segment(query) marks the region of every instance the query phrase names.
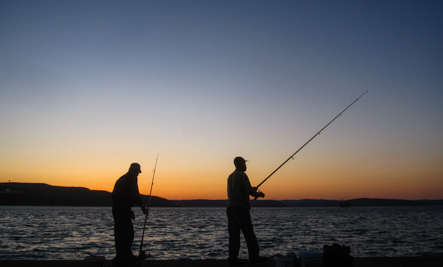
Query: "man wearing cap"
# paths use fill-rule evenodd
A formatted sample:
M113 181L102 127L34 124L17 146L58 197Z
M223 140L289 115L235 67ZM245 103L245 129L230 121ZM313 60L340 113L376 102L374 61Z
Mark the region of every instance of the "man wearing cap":
M140 206L144 214L148 212L142 201L138 187L138 176L142 169L138 163L132 163L128 172L119 178L116 182L111 196L113 201L112 213L114 220L114 229L116 252L116 256L113 261L117 265L128 266L135 263L136 259L132 252L131 248L134 237L134 232L132 220L136 218L131 208L134 204Z
M259 249L256 236L253 229L250 214L250 207L249 196L258 197L264 197L264 194L251 186L249 179L245 172L246 170L246 161L241 157L236 157L234 160L235 170L228 178L227 186L228 200L227 211L229 239L229 254L228 261L229 265L240 265L243 263L238 260L238 256L240 247L240 231L242 231L244 235L247 244L249 257L251 263L265 262L267 258L259 256Z

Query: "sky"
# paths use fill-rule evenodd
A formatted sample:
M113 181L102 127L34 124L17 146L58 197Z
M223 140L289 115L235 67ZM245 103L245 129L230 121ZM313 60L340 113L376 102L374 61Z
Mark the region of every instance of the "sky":
M60 186L79 186L97 190L112 191L115 181L126 172L132 162L140 163L139 187L141 194L149 194L157 155L158 160L152 194L169 199L226 199L226 180L234 169L233 160L237 155L247 159L247 173L253 186L257 185L352 102L368 90L364 95L264 183L260 187L268 199L351 199L356 198L443 199L443 6L441 1L193 1L58 1L4 1L0 5L0 182L44 183Z

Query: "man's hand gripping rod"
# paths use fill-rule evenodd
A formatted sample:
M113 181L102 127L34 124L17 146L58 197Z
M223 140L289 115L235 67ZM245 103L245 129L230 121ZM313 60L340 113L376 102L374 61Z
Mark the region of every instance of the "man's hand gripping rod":
M311 141L317 136L327 127L343 113L357 101L365 94L369 91L366 91L355 100L348 106L342 111L333 119L310 139L294 153L286 160L276 169L267 177L256 187L257 191L259 187L267 180L284 165L291 159L302 149ZM257 199L257 197L254 198Z

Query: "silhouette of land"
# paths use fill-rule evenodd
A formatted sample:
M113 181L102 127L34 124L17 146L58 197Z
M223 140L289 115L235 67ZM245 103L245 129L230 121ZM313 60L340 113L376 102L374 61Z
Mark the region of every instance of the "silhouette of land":
M112 206L111 193L106 191L92 190L81 187L69 187L53 186L41 183L0 183L0 205L62 206ZM345 200L352 207L387 206L443 206L443 200L410 200L380 199L360 198L360 199ZM337 207L341 204L339 200L330 200L305 199L301 200L259 200L251 201L252 207ZM206 200L202 199L194 200L169 200L160 197L152 196L150 204L151 207L226 207L227 200ZM142 195L143 200L147 203L148 196Z
M94 190L81 187L67 187L55 186L39 183L0 183L0 205L19 205L42 206L112 206L111 193L106 191ZM172 202L163 198L152 196L150 204L151 207L172 207L176 205ZM142 199L146 204L149 196L142 195Z

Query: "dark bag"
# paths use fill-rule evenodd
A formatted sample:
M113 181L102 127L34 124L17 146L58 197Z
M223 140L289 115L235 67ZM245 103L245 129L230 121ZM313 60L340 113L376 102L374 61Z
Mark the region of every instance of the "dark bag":
M354 257L350 255L351 251L349 246L342 246L335 243L331 246L325 245L323 247L323 266L326 267L354 267Z

